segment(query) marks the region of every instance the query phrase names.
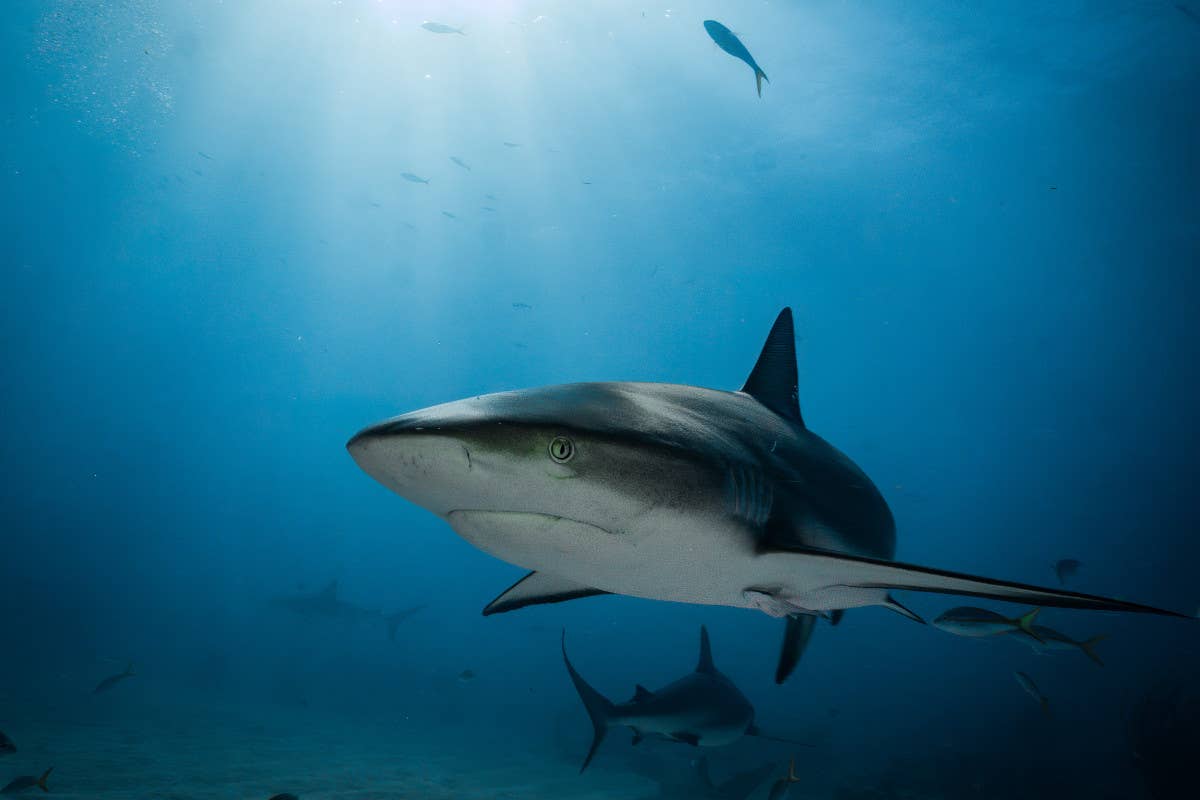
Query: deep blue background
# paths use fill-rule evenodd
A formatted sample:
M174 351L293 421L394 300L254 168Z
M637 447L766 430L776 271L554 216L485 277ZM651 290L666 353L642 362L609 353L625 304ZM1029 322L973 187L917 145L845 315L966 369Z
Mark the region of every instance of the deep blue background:
M387 492L354 467L342 445L358 428L394 413L485 391L578 380L639 379L739 387L779 307L795 307L805 421L870 473L895 510L902 560L1048 584L1055 558L1083 560L1076 587L1193 612L1200 603L1196 492L1200 198L1200 24L1170 3L958 4L681 2L669 12L642 4L321 2L180 3L11 1L0 16L0 354L0 642L0 703L63 706L129 658L142 670L138 691L170 696L217 694L267 708L301 693L314 712L424 715L513 747L544 747L560 728L584 742L588 728L557 656L557 630L567 625L580 671L612 697L669 680L694 664L697 625L710 625L717 662L757 703L764 727L828 740L821 781L951 749L1046 766L1040 787L1130 781L1122 709L1162 672L1196 667L1198 631L1186 622L1050 611L1043 621L1078 636L1106 632L1104 671L1072 653L1041 659L1016 644L959 640L876 609L852 613L836 631L823 625L791 683L771 685L779 625L751 612L603 598L483 620L478 610L522 573L467 546L439 521ZM371 626L307 625L270 606L270 598L339 578L346 599L387 610L427 602L393 647ZM750 70L713 47L699 23L713 16L737 30L772 80L757 98ZM1047 723L1011 678L1014 668L1033 673L1059 712ZM467 36L436 36L417 27L424 18L466 24ZM608 744L596 767L617 770L628 747L622 735ZM904 601L931 617L953 600L910 596ZM465 667L480 673L468 693L453 678Z

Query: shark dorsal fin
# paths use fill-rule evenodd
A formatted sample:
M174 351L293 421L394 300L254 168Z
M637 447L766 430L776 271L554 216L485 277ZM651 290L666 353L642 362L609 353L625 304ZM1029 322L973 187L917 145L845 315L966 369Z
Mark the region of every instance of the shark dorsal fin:
M753 397L775 413L802 426L803 422L798 401L798 376L795 349L794 327L791 309L786 306L776 319L753 369L741 391Z
M338 590L338 580L334 578L321 592L321 596L326 599L332 600L337 598Z
M696 668L696 672L703 673L715 673L716 669L713 662L709 637L706 627L702 625L700 631L701 636L700 641L700 650L698 663Z
M653 698L653 692L652 692L639 684L635 686L635 694L632 702L643 702Z

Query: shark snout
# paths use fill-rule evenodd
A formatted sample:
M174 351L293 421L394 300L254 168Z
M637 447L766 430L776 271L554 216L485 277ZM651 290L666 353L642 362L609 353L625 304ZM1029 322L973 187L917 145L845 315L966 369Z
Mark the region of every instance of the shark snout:
M418 417L406 415L365 428L347 442L347 450L361 469L387 488L417 504L439 514L443 514L455 507L464 490L468 488L472 467L471 454L466 444L451 430L427 424Z

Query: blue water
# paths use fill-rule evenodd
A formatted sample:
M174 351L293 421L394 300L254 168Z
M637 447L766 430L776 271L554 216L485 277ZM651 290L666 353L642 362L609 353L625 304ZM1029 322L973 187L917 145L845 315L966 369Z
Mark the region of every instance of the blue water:
M671 681L694 666L699 625L710 628L717 665L752 699L765 730L818 744L795 752L801 797L1147 797L1147 759L1128 721L1155 686L1195 686L1200 630L1189 621L1051 610L1040 621L1080 637L1104 633L1102 670L1075 652L1039 657L1017 643L959 639L876 608L852 612L836 629L822 623L791 681L772 683L780 624L759 613L606 596L483 619L479 610L524 572L462 542L443 522L384 489L357 468L343 447L354 431L393 414L487 391L582 380L648 380L740 388L778 310L795 309L805 422L855 460L879 486L898 520L898 559L1046 585L1058 558L1082 560L1073 588L1196 613L1200 543L1196 494L1200 368L1200 4L1161 2L1011 4L786 2L629 3L264 0L249 3L9 0L0 11L0 342L4 375L0 390L0 727L20 749L0 759L0 783L54 764L53 793L81 797L526 797L653 797L662 774L688 769L692 748L609 736L589 771L576 777L591 731L557 650L565 626L577 668L613 699ZM382 623L303 619L273 602L336 581L345 601L388 612L425 603L388 642ZM715 773L790 757L789 745L750 741L708 753ZM715 47L700 23L714 17L737 32L770 78L757 98L752 70ZM1048 719L1016 683L1014 669L1032 674L1056 710ZM1193 703L1168 738L1195 750L1200 728ZM430 782L428 760L397 776L394 763L419 751L455 776ZM956 600L906 594L904 602L931 619ZM102 696L91 687L129 662L138 674ZM422 30L425 19L466 27L462 36Z

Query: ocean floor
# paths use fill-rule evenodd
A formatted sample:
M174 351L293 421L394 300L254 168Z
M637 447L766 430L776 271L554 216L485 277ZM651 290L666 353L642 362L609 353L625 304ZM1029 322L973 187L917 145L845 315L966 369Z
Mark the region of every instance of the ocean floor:
M283 711L256 715L243 709L170 705L122 711L119 717L106 720L63 715L5 721L9 733L18 741L20 752L0 760L0 776L5 782L18 774L40 774L48 765L55 767L48 783L53 797L125 800L240 800L290 792L305 800L361 800L479 798L530 800L538 798L628 798L654 796L656 788L643 777L599 770L580 776L577 761L547 758L544 753L515 753L507 747L501 755L485 742L473 743L447 730L432 732L394 724Z

